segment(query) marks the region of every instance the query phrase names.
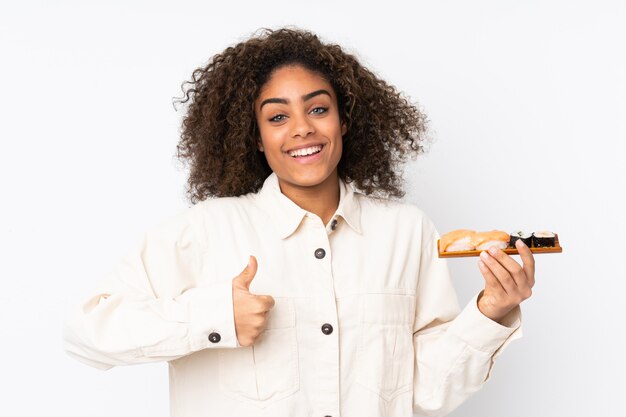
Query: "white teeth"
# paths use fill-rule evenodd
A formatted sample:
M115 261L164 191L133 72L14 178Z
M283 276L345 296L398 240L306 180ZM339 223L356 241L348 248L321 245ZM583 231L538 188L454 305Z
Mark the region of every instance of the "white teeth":
M300 149L292 151L289 152L289 155L293 157L310 155L318 152L322 150L322 145L316 145L318 146L314 146L307 148Z

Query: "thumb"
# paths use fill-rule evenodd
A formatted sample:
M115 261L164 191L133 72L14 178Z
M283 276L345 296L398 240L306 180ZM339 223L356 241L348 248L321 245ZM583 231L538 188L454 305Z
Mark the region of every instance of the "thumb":
M244 269L240 275L242 285L248 290L251 283L257 271L257 262L254 256L250 255L248 264Z

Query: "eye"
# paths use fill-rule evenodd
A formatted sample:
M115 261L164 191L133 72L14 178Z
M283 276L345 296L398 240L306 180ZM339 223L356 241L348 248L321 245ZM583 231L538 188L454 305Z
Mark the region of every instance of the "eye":
M279 114L269 119L270 122L279 122L283 120L284 120L285 115L281 114Z
M318 114L322 114L326 112L327 112L328 108L324 107L317 107L313 109L312 112L315 112L317 110L322 110L318 112L315 113Z

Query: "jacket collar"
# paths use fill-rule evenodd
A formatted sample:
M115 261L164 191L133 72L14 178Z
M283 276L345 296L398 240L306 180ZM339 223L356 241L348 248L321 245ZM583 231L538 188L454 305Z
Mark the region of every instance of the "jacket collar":
M265 180L262 187L257 194L258 201L271 219L277 232L281 239L285 239L294 233L306 215L312 215L313 214L301 208L281 192L277 175L272 172ZM353 230L360 234L361 233L360 208L360 203L352 186L339 179L340 199L338 207L333 218L340 217L344 219Z

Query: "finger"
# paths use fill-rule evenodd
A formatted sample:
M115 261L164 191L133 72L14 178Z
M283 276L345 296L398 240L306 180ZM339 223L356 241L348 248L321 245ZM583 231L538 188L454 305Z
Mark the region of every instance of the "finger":
M498 280L504 289L507 294L514 294L517 289L517 285L515 281L509 272L493 257L484 250L480 255L482 260L484 263Z
M515 283L518 287L527 286L528 284L528 279L521 265L510 256L503 251L495 247L491 247L488 251L493 258L506 270L513 279Z
M479 260L478 263L479 268L484 278L486 283L485 288L489 288L495 292L506 293L506 292L499 281L491 271L482 260Z
M530 249L521 239L517 239L516 246L523 263L523 269L528 279L530 287L533 287L535 282L535 262L534 257Z
M275 301L273 297L268 295L258 295L256 296L261 302L263 307L263 311L267 311L271 310L274 306L275 305Z
M240 275L241 282L244 287L249 290L250 283L251 283L257 271L257 262L254 256L250 255L248 264L244 269Z

